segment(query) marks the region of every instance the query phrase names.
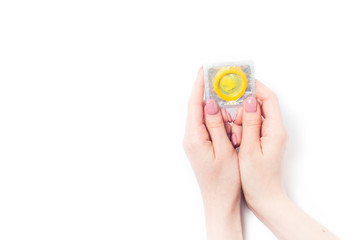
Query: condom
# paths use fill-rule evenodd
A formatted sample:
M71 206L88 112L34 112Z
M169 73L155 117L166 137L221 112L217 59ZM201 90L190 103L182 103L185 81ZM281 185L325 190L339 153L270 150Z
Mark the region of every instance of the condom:
M204 64L205 95L206 100L210 99L214 99L218 102L219 106L223 108L234 107L241 105L246 97L250 95L255 96L255 86L254 69L252 61L243 61L241 62L220 63L210 64Z
M247 87L247 78L245 73L238 67L222 67L217 73L214 79L214 90L218 96L222 99L226 101L232 101L236 100L241 97L244 93Z

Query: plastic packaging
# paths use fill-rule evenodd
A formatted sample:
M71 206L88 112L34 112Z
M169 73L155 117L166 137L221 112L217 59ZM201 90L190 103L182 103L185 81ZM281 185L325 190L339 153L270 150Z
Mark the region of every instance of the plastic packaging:
M245 98L251 95L255 96L255 83L253 61L242 61L240 62L232 62L222 63L208 64L204 65L205 96L205 100L211 99L215 99L218 103L220 107L225 108L236 107L242 104Z

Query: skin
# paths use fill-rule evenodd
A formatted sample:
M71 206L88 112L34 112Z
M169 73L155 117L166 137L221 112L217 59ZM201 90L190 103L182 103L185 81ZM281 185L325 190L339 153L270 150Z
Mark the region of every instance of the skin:
M250 97L245 100L244 106L238 109L232 126L228 123L233 119L223 110L215 111L213 100L204 104L203 100L204 88L203 70L200 68L189 102L187 122L185 136L183 141L184 149L191 163L201 190L205 210L207 234L207 239L213 240L228 239L243 239L242 235L240 211L241 191L243 191L247 205L262 222L281 240L301 240L305 239L328 240L338 239L335 236L296 206L289 198L284 189L282 176L284 156L287 139L287 133L282 121L280 108L276 95L262 83L256 80L256 98ZM238 147L238 153L234 149Z
M188 105L188 115L185 135L183 145L186 153L191 163L201 190L205 210L207 231L207 236L209 240L225 239L232 240L242 239L242 233L240 213L241 189L240 177L237 154L229 138L231 127L228 123L230 118L225 111L219 111L214 115L207 114L206 108L203 103L204 85L203 74L203 70L200 68Z

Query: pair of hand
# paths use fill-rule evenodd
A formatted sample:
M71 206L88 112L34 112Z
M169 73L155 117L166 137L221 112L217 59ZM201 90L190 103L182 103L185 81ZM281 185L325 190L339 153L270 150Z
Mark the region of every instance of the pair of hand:
M294 205L287 196L284 190L282 182L282 168L287 137L287 133L282 121L280 109L277 97L273 92L260 82L256 80L256 98L252 96L246 98L243 107L238 108L233 120L226 110L220 109L215 100L209 100L205 104L203 100L204 90L204 75L202 67L198 73L189 102L186 131L183 143L185 151L193 167L203 198L206 218L207 234L208 239L242 239L241 219L240 214L241 187L248 206L274 233L280 239L336 239L333 235Z

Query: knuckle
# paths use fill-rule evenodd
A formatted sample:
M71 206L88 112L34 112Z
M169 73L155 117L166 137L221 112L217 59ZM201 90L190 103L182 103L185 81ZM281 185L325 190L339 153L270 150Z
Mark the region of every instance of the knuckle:
M183 141L183 147L185 150L189 150L191 148L192 144L189 138L184 138Z
M192 151L192 145L190 141L188 140L184 140L183 143L183 147L185 152L188 153Z
M186 152L191 152L195 150L193 149L197 149L199 144L198 145L198 141L193 137L189 138L190 137L185 137L183 140L182 144L185 151Z
M215 129L224 128L224 124L223 122L215 121L208 121L210 122L206 122L206 126L211 129Z
M269 93L270 97L270 98L275 99L273 100L278 102L278 97L276 93L272 91Z
M254 119L245 119L243 123L243 125L244 125L248 127L259 127L261 124L261 120L258 118Z
M276 135L278 140L279 140L279 142L283 143L287 142L288 138L288 133L287 131L284 127L278 131Z

